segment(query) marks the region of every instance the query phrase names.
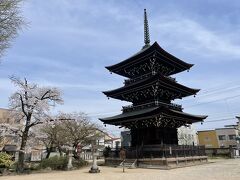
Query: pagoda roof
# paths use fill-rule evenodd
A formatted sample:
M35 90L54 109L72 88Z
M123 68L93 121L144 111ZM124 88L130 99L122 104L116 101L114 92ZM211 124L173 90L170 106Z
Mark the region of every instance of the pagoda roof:
M187 63L172 55L166 51L156 42L154 42L151 46L144 48L132 56L126 59L121 62L110 66L106 66L106 70L107 69L111 72L127 77L131 77L130 75L125 73L124 70L125 67L131 66L136 63L139 63L139 61L144 61L148 55L155 52L160 56L163 63L168 64L173 67L174 67L174 71L167 75L170 75L175 74L189 69L194 65L192 64Z
M146 88L156 84L157 82L159 87L162 87L162 89L165 89L172 92L177 92L177 94L182 94L177 98L187 97L185 96L195 95L198 91L199 93L200 89L196 89L190 88L180 84L173 80L160 74L156 74L146 78L132 83L116 89L108 91L105 91L103 92L106 96L118 99L125 100L127 100L122 97L123 94L126 94L134 92L139 91Z
M134 111L120 114L115 116L104 118L98 118L105 124L119 125L124 126L125 122L126 123L137 121L139 122L140 121L153 118L159 115L160 115L163 117L167 117L171 119L174 119L183 123L184 124L190 124L198 122L202 122L203 120L207 118L207 116L198 115L194 115L179 111L163 107L150 107L152 108L148 108Z
M145 114L153 111L159 108L157 107L150 107L152 108L147 108L139 110L129 112L125 113L122 113L118 115L110 117L104 118L98 118L105 123L115 120L115 121L122 120L125 118L129 118L138 116L139 115Z

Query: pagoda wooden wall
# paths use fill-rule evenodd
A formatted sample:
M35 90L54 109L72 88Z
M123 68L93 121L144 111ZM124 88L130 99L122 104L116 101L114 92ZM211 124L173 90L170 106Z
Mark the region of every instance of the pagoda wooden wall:
M132 140L131 144L133 147L137 146L148 145L167 144L178 144L177 128L173 128L163 127L165 128L159 127L147 127L145 128L137 128L131 129L131 134Z

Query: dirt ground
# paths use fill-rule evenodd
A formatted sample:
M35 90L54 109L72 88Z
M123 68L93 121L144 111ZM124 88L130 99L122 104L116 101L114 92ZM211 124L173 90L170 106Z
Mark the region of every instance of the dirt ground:
M211 160L210 163L202 165L188 167L169 170L149 169L126 169L126 173L123 173L121 168L114 168L106 167L102 166L100 167L101 173L95 174L88 174L89 167L78 170L62 172L54 172L37 174L9 176L0 177L0 180L240 180L240 157L239 159L215 160Z

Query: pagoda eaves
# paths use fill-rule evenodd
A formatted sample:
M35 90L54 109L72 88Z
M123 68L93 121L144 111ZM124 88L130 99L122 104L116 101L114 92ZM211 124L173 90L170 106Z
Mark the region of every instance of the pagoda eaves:
M177 98L181 99L181 98L196 94L196 93L200 91L200 89L195 89L187 87L178 83L174 80L168 77L163 76L160 74L154 74L156 75L151 75L148 77L129 84L117 89L112 90L103 92L106 96L117 99L133 102L142 98L148 99L152 99L156 98L168 100L173 100Z
M150 46L146 48L143 49L134 55L127 59L121 62L111 66L106 67L109 71L126 77L131 78L135 77L141 74L146 74L153 71L153 70L167 76L181 72L187 70L188 70L194 65L185 62L172 55L166 51L162 48L161 49L160 45L156 42Z
M173 127L177 128L183 125L190 124L198 122L202 122L208 116L194 115L190 114L163 107L152 107L144 109L130 112L129 112L110 117L106 118L100 118L101 121L105 124L109 124L121 126L129 128L135 127L148 127L152 126L161 127Z

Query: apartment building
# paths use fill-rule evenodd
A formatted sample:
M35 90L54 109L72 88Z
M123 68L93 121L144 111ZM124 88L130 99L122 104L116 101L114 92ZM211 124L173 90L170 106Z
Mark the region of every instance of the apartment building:
M238 131L236 128L230 127L226 127L224 128L218 128L214 130L198 131L198 135L199 145L203 145L207 148L223 148L236 147L238 143L236 139L236 138L238 135Z
M203 145L207 148L219 148L219 147L216 131L214 130L207 130L203 131L198 131L198 137L199 145Z
M235 147L237 146L237 142L236 138L238 134L238 130L234 128L219 128L215 130L216 132L217 137L218 141L219 147L231 147L229 146Z

